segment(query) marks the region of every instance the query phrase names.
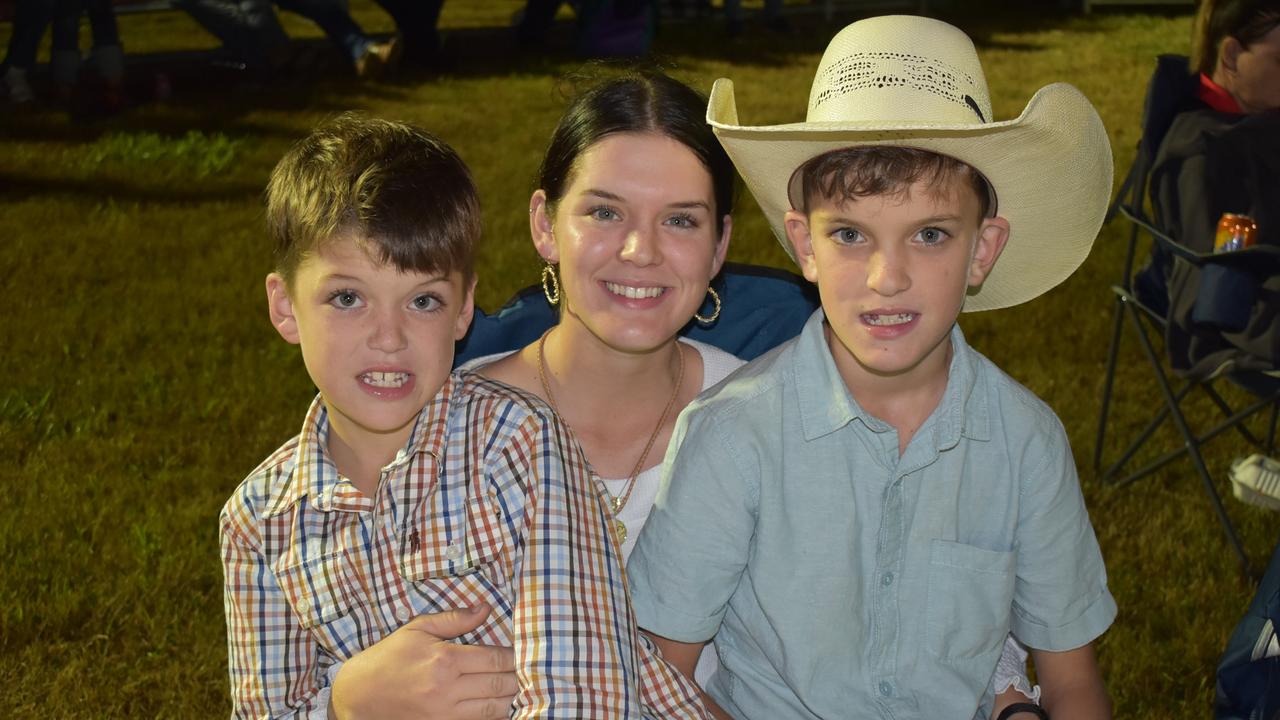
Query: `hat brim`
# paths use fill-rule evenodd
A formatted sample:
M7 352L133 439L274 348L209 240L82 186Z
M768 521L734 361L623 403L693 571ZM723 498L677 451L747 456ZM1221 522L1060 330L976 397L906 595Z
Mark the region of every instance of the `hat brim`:
M998 262L980 288L970 290L964 311L988 310L1015 305L1035 298L1062 282L1085 261L1105 217L1113 180L1112 156L1107 133L1095 109L1078 89L1060 82L1039 90L1016 119L978 125L906 125L889 128L847 123L814 122L752 127L739 125L732 82L723 78L714 84L706 118L762 209L778 240L794 261L795 256L782 224L785 212L791 208L787 187L795 170L814 157L837 149L867 145L909 146L951 156L978 169L995 189L1000 215L1010 223L1010 237Z

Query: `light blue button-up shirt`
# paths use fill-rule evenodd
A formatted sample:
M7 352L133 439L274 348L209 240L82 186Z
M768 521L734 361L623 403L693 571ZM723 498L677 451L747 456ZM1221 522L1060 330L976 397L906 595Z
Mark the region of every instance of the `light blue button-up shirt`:
M1065 432L1049 407L966 344L958 326L950 334L954 349L945 396L900 457L895 428L864 412L846 389L826 345L820 309L796 339L748 365L689 406L680 418L664 471L663 488L627 568L639 625L671 639L698 643L715 635L722 666L706 688L725 709L739 718L989 718L989 683L1008 632L1032 648L1059 651L1078 648L1099 636L1116 617L1098 545L1086 512Z

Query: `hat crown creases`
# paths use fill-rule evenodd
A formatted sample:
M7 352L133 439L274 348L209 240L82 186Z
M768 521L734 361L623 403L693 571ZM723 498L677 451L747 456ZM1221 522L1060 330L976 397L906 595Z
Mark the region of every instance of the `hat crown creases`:
M808 122L872 123L880 125L954 125L987 123L993 120L988 87L972 41L961 31L943 22L908 16L889 16L861 21L849 26L831 41L816 72L811 90L807 118ZM903 48L921 48L916 53Z

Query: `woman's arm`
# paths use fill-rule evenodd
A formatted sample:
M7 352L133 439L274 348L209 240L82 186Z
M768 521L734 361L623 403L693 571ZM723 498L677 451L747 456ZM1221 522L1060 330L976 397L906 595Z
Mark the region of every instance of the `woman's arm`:
M664 659L690 681L694 683L694 675L697 662L707 643L689 643L677 641L646 633L652 642L656 645ZM713 717L719 720L734 720L731 716L718 705L700 686L699 691L703 704Z
M628 599L623 567L615 540L611 515L580 448L556 416L533 415L521 429L520 438L505 454L505 467L495 468L494 483L523 482L531 498L513 584L513 641L516 671L520 681L513 718L636 718L649 715L666 718L704 718L696 687L658 662L640 640Z

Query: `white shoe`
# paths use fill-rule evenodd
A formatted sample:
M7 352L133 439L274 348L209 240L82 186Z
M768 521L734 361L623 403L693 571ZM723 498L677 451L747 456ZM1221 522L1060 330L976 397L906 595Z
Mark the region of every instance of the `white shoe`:
M10 66L7 70L3 78L4 83L10 102L16 105L30 103L34 98L34 94L27 80L27 74L25 70Z
M1273 510L1280 510L1280 462L1258 453L1235 460L1231 465L1230 476L1233 487L1233 493L1237 499L1249 504Z

